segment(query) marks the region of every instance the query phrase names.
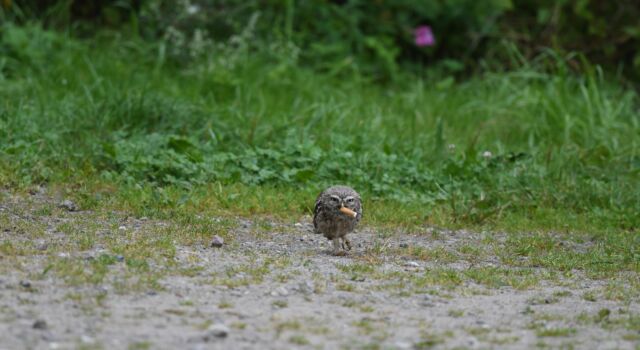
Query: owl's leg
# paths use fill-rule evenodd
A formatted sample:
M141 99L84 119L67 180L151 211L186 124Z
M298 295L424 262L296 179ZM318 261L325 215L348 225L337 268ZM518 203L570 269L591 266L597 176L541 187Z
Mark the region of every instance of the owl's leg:
M352 249L351 243L347 238L346 236L342 238L343 242L342 244L342 248L349 251Z
M345 252L341 250L340 238L336 237L332 239L333 245L333 255L340 256L345 255Z

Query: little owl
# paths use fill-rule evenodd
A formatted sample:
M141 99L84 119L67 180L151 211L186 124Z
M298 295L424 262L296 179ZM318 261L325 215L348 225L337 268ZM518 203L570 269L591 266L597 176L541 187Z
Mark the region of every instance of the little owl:
M345 186L334 186L328 188L319 194L315 203L313 223L316 234L322 234L327 238L333 242L333 255L345 255L347 250L351 250L351 243L345 236L353 230L362 217L362 207L360 195L356 191L349 187ZM351 209L351 211L344 209L345 208Z

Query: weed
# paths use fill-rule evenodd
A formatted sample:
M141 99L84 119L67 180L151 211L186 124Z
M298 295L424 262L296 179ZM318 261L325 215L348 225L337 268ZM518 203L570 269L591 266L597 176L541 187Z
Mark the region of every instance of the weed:
M448 311L448 315L452 317L458 318L463 316L464 314L464 310L462 310L452 309Z
M420 340L413 345L415 349L423 350L430 349L445 342L447 337L451 337L453 335L445 333L443 334L431 333L424 331L421 335Z
M295 320L290 320L288 321L280 322L276 324L275 328L278 335L287 330L291 330L296 331L301 329L301 324L299 321Z
M536 330L536 335L540 337L564 337L572 335L576 333L576 329L572 328L544 328Z
M218 308L222 309L226 309L233 308L234 305L230 302L226 300L223 300L218 303Z
M592 291L588 291L588 292L583 293L582 298L587 301L593 302L597 301L597 297L596 293Z
M246 329L247 325L246 323L242 322L234 322L229 325L233 328L237 329L242 330Z
M294 335L289 338L289 342L296 345L306 345L310 344L309 340L305 337L302 335Z
M338 282L335 287L337 290L349 292L355 292L356 290L356 286L352 283L342 282Z
M129 349L127 350L144 350L151 349L152 347L152 343L145 341L143 342L137 342L129 344L127 348Z
M288 302L285 300L277 300L272 302L272 305L277 308L284 308L288 306Z
M353 326L357 327L360 331L363 334L367 335L373 333L377 328L375 323L372 319L368 318L363 318L358 321L353 321Z

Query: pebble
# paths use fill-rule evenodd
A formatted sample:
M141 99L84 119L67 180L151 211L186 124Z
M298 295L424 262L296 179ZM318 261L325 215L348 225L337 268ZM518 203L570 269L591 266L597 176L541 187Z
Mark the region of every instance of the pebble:
M44 330L48 328L47 322L41 319L38 319L33 323L32 328L42 330Z
M404 266L409 267L413 267L415 268L420 267L419 263L418 263L414 261L409 261L405 263Z
M412 349L413 347L413 345L411 343L399 341L394 344L396 349Z
M422 306L427 307L434 307L435 305L434 301L433 303L433 298L429 295L425 295L423 299L418 303Z
M67 210L67 211L74 212L72 211L77 211L77 207L75 203L73 201L69 200L64 200L59 204L59 208L60 207Z
M294 226L297 227L302 227L303 225L304 224L297 222L299 223L295 223Z
M31 282L26 280L23 280L19 282L20 286L27 289L30 289L32 286Z
M401 243L400 242L399 247L404 248L408 248L409 245L406 243Z
M480 328L485 329L489 329L491 328L487 323L482 320L477 320L476 323Z
M82 335L81 338L81 342L85 344L91 344L95 343L95 339L94 338L87 335Z
M90 253L86 253L83 258L87 261L91 261L95 259L95 256L94 258L93 253L89 252Z
M44 251L48 249L48 244L45 242L41 242L37 244L36 249L40 251Z
M124 256L120 255L116 255L115 259L119 262L123 262L124 260Z
M209 341L214 339L217 338L225 338L228 336L229 332L230 331L228 327L223 324L217 323L219 324L214 324L210 326L207 330L207 333L204 338L205 341Z
M38 186L38 187L30 189L29 192L30 195L43 195L46 193L44 189L40 186Z
M284 287L280 287L275 290L271 292L271 296L286 296L289 294L288 290Z
M127 229L126 226L119 226L118 230L119 229L121 231L125 231Z
M479 346L479 341L474 337L470 337L467 341L467 345L471 348L478 348Z
M212 240L210 244L210 247L219 248L223 246L224 242L223 238L217 235L215 235Z
M306 294L312 294L315 290L313 282L309 281L304 281L306 282L301 282L298 287L298 289L301 293Z

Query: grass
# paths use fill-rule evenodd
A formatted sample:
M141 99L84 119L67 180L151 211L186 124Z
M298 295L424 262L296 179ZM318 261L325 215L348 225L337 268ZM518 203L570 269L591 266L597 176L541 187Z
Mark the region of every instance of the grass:
M540 329L536 331L536 335L540 337L564 337L572 335L576 333L576 330L573 328L543 328L545 329Z
M294 335L289 338L289 342L293 344L302 346L303 345L309 345L310 343L308 339L302 335Z
M120 290L158 288L158 279L167 273L196 275L202 271L175 267L176 245L206 245L213 233L232 246L238 217L250 218L258 237L273 232L272 219L293 223L312 213L315 195L330 183L352 184L364 197L364 223L386 240L367 250L360 263L336 266L345 275L331 282L336 290L354 293L363 290L359 282L373 278L381 283L374 287L411 293L439 286L452 290L473 283L493 288L531 289L541 281L583 272L589 277L624 281L619 272L640 272L640 154L640 101L637 92L607 78L595 67L587 67L585 75L569 74L564 61L554 61L555 68L539 69L534 62L508 72L485 72L461 81L439 84L441 73L431 71L380 86L359 75L337 77L310 69L281 53L247 51L247 46L222 43L219 53L179 62L161 55L160 45L105 32L89 41L41 29L36 23L20 27L3 24L0 49L0 171L0 204L9 199L9 193L35 192L43 184L56 196L73 199L82 210L93 210L96 224L69 221L57 227L66 239L48 249L47 266L41 274L56 273L71 285L103 283L112 269L124 269L127 278L120 283ZM292 263L285 258L244 261L211 277L211 284L235 288L262 283L266 276ZM484 233L484 241L456 247L389 246L397 232L429 233L435 241L444 237L445 228L463 228ZM381 273L375 265L385 255L444 265L417 273ZM635 274L631 285L610 283L601 291L584 293L584 300L630 300L637 297ZM30 232L30 239L42 237L46 227L37 220L11 220L13 213L0 212L0 225L17 233ZM0 253L8 258L38 254L34 240L1 240ZM120 222L118 213L170 222L169 226L138 231ZM78 256L62 257L57 253L92 250L99 245L111 253L86 260ZM59 216L63 210L53 205L41 205L31 212L38 217ZM324 293L328 285L322 276L314 276L314 293ZM500 267L481 267L492 256L499 257ZM469 261L468 269L452 269L446 264ZM498 240L489 232L505 232L506 241ZM276 278L284 284L289 276L277 273Z
M222 210L249 215L262 214L286 217L310 211L316 192L330 183L347 183L356 187L365 197L368 224L407 225L481 226L497 229L616 233L638 232L638 190L638 94L608 80L595 68L583 76L567 74L563 61L556 62L557 70L537 71L534 64L508 73L489 73L451 84L434 84L430 77L407 77L404 82L385 86L372 84L363 76L335 77L309 70L283 53L249 52L246 46L221 45L220 51L199 59L175 61L162 55L156 44L105 33L94 40L83 41L31 25L21 27L5 24L0 45L7 54L0 67L0 93L5 96L0 105L0 184L14 188L43 183L61 183L90 207L116 199L120 206L133 206L151 216L166 215L167 208L190 206L203 210Z

